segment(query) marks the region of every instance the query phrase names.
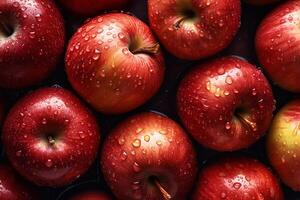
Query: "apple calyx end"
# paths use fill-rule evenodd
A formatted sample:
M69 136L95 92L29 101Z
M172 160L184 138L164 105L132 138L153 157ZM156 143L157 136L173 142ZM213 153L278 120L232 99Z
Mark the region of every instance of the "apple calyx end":
M159 52L160 46L158 43L155 43L154 45L146 47L141 47L131 51L134 54L157 54Z
M158 179L155 177L153 177L153 181L155 185L159 190L163 196L165 200L170 200L172 197L160 183Z
M56 141L55 140L52 136L48 136L47 139L49 144L52 146L54 145Z

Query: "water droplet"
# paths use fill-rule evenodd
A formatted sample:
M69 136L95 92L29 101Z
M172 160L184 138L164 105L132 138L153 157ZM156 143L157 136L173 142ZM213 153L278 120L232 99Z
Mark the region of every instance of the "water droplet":
M136 148L140 147L141 143L141 140L139 139L135 139L132 144L132 146Z
M22 152L23 151L19 150L16 152L16 156L19 157L21 156Z
M139 172L141 170L139 164L135 162L134 161L133 168L134 172Z
M126 152L124 150L121 155L121 160L125 161L126 160L128 156Z
M144 138L145 141L148 142L150 141L150 136L149 135L145 135Z
M124 145L125 141L125 139L123 138L119 138L118 141L119 145Z
M157 145L161 146L162 145L162 141L161 140L157 140L156 143Z
M225 80L226 83L230 85L233 83L233 80L231 76L227 76Z
M51 166L52 168L53 163L51 159L48 159L46 162L46 166L50 168Z
M230 122L226 122L225 128L228 130L231 129L231 125Z
M241 184L242 183L237 182L233 184L233 187L238 190L239 188L240 190Z

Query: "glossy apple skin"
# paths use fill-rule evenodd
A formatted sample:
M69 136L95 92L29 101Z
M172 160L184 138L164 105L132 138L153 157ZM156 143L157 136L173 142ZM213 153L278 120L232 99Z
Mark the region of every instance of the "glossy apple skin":
M5 37L3 34L3 30L0 26L0 88L17 89L31 86L38 83L47 78L57 65L60 57L62 56L64 48L65 36L65 30L62 18L56 6L52 0L29 0L25 1L7 0L2 0L0 3L0 22L3 23L8 24L15 29L10 37Z
M300 50L299 52L300 38L298 37L298 33L300 18L300 1L287 1L274 10L263 20L258 29L256 36L256 50L260 63L274 82L284 89L294 92L300 92L300 86L298 83L300 76L300 71L299 67L300 63Z
M87 192L83 192L79 194L77 194L70 198L69 200L111 200L113 199L106 194L102 192L96 191L85 191Z
M11 167L1 164L0 167L0 199L3 200L38 200L37 196L33 191L33 189L16 174L15 173Z
M283 200L284 198L280 185L278 181L268 168L256 160L242 157L232 157L230 158L223 158L207 165L200 173L199 179L193 195L193 200L263 200L261 199L270 200Z
M245 2L249 3L249 4L261 6L262 5L272 4L281 0L245 0Z
M155 185L149 183L149 177L155 176L166 191L171 195L172 199L179 200L186 199L195 179L197 171L197 166L196 153L188 137L184 131L177 123L166 117L161 115L149 112L136 115L129 118L123 122L115 129L110 133L104 144L101 156L101 161L102 171L108 184L117 198L122 200L128 199L139 200L137 199L152 200L163 199L162 194Z
M141 105L151 98L158 90L163 80L164 72L164 60L162 54L158 48L154 54L140 53L134 54L129 50L130 46L143 47L151 47L159 45L158 44L148 26L138 19L127 14L115 13L96 17L79 29L72 38L68 46L66 58L66 71L70 82L76 91L98 111L109 114L120 114L131 110Z
M66 90L59 88L44 88L31 93L19 101L10 111L7 118L4 123L2 137L7 155L14 168L23 176L35 184L42 186L57 187L66 185L74 181L86 172L95 159L98 150L99 140L99 135L98 126L96 120L78 99ZM50 141L50 135L54 141L53 145Z
M240 0L193 0L189 1L185 0L180 1L168 0L148 0L148 14L151 27L157 35L161 42L167 50L179 58L191 60L195 60L207 57L215 54L227 47L236 34L240 26L241 10ZM180 27L176 26L177 22L184 17L189 17L184 12L184 10L191 11L197 16L184 20Z
M300 100L296 100L289 103L281 109L274 119L271 127L267 136L267 153L271 164L275 169L284 183L296 191L300 191L300 174L299 170L300 162L300 137L298 133L300 133Z
M87 0L89 1L83 0L60 0L63 5L69 10L78 15L89 16L94 15L104 10L108 10L117 9L121 8L127 4L130 0Z
M248 147L257 141L264 133L268 128L271 122L274 105L274 101L271 88L268 82L260 70L246 61L236 57L224 57L218 59L212 60L198 66L188 73L181 83L177 93L177 106L179 115L186 128L197 141L204 146L219 151L233 151Z

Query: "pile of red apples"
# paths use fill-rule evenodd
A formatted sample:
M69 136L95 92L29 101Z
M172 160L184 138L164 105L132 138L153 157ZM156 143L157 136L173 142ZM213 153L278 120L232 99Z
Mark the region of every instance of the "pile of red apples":
M1 134L0 200L182 200L295 200L300 198L300 78L300 0L92 0L0 0L0 112Z

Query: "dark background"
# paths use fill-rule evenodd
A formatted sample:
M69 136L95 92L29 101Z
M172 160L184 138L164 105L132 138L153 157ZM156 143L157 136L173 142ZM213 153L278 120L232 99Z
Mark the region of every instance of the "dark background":
M127 114L116 116L107 116L94 112L97 118L101 128L102 143L106 136L115 125L130 115L144 111L158 111L170 117L180 123L180 121L176 113L176 109L175 100L177 88L180 81L187 71L197 64L203 62L204 60L194 62L181 60L164 51L167 69L164 83L158 94L153 97L150 101L143 106ZM242 19L242 24L239 33L229 47L214 57L229 55L236 55L245 58L251 63L259 66L255 53L254 40L256 29L262 18L277 5L261 7L249 6L243 2ZM79 191L86 189L96 189L109 191L107 186L99 169L99 157L87 173L74 183L68 187L54 189L44 188L37 188L44 200L62 200ZM20 91L3 91L7 101L7 111L15 102L15 101L30 91L40 87L51 86L57 85L72 90L66 78L64 70L64 63L62 57L61 62L54 74L46 81L38 86ZM269 166L265 151L265 140L263 137L261 140L248 149L243 150L237 153L255 158ZM147 17L147 9L146 0L136 0L123 11L128 11L145 22L148 22ZM85 18L78 18L69 13L60 6L60 8L64 16L67 29L68 40L77 28L87 19ZM276 86L272 85L274 94L277 101L277 108L276 112L291 99L297 98L296 94L293 94L282 90ZM206 149L195 143L197 149L200 168L206 161L228 154L226 153L220 153ZM285 195L286 200L300 200L300 192L294 192L289 188L282 185ZM4 163L8 162L2 147L1 159Z

